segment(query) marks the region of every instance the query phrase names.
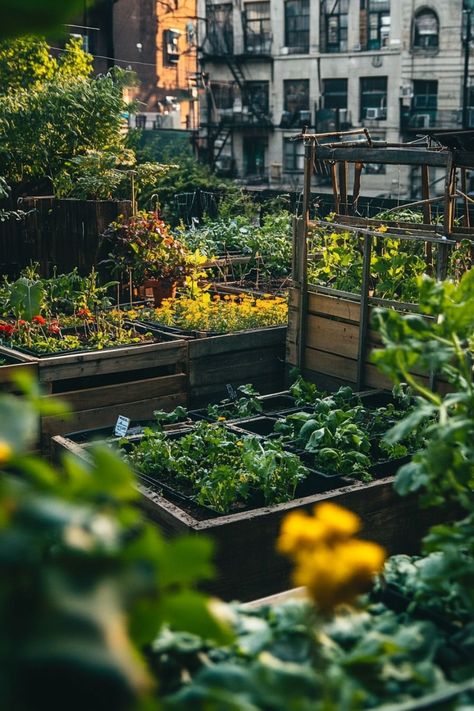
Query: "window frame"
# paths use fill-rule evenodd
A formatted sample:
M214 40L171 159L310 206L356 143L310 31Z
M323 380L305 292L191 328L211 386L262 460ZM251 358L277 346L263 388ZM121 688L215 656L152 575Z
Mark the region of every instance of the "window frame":
M379 118L373 120L387 120L388 86L388 76L370 76L368 77L360 77L359 84L359 118L360 122L372 119L368 119L366 114L368 109L381 109L382 114ZM380 88L364 89L364 82L367 86L368 82L377 83L378 81L384 83L384 86ZM369 97L372 96L379 96L381 97L379 102L375 104L371 103L368 104L364 97Z
M206 2L206 39L212 49L211 53L218 55L227 54L233 54L234 50L233 21L233 2L228 2L216 3ZM223 14L219 18L219 12Z
M284 9L284 36L285 46L291 54L308 54L310 47L310 0L285 0ZM288 12L291 7L298 8L299 5L300 10L293 13Z
M304 173L304 145L302 141L292 141L290 137L286 136L283 136L283 147L282 156L283 172L288 173ZM291 167L288 167L287 158L290 158ZM286 148L291 148L291 151L288 153ZM297 167L300 160L301 167ZM298 152L298 147L301 150Z
M249 2L245 2L242 11L244 46L244 51L249 54L254 54L259 55L271 53L272 40L271 17L271 4L269 0L250 0ZM255 6L266 6L267 12L252 18L248 18L249 9L257 7ZM256 25L256 29L252 30L252 25Z
M349 0L320 0L320 14L321 28L323 40L324 52L332 54L348 52ZM329 42L330 30L330 24L334 20L335 33L337 36L337 40L333 42Z
M438 13L432 8L428 6L417 9L413 17L412 28L411 49L415 52L435 52L439 51L440 30L440 22ZM418 20L424 15L429 15L436 21L436 33L420 33L418 27ZM420 39L424 37L429 38L434 38L435 41L431 42L421 43Z

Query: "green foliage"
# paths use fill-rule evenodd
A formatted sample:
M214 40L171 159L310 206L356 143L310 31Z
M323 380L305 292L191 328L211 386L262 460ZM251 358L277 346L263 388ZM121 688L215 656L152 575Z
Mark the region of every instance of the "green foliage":
M188 230L182 233L182 238L192 251L197 250L209 257L236 252L249 256L249 262L240 268L239 277L245 279L246 275L257 269L260 275L264 277L277 277L288 276L291 271L291 255L292 251L291 228L291 218L288 212L266 214L261 227L255 219L247 216L238 216L227 218L221 217L217 220L206 220L201 227Z
M64 52L59 60L50 55L50 47L44 38L33 36L23 36L13 40L0 42L0 95L20 89L30 89L39 88L55 77L74 81L78 78L87 78L92 72L92 56L85 52L82 47L82 40L75 38L71 38L66 45Z
M253 495L260 494L266 506L293 499L298 482L305 478L307 472L297 456L284 450L279 442L269 442L264 444L256 437L241 437L223 427L204 422L198 422L192 431L177 438L168 438L164 432L147 431L144 437L138 444L123 442L128 452L127 456L137 473L167 485L220 513L226 513L234 507L240 507Z
M55 77L41 87L27 90L19 89L0 98L0 172L12 183L48 176L54 182L60 175L67 161L90 150L121 151L125 142L121 130L123 121L122 114L128 108L123 99L123 86L129 79L129 74L116 68L110 74L93 79L78 78L73 82L60 77Z
M61 198L71 198L91 200L132 199L131 177L133 173L135 186L135 198L141 202L141 196L154 188L155 184L171 167L154 163L148 163L136 164L136 158L132 151L121 146L118 150L89 150L83 155L79 155L67 162L64 169L55 181L55 194Z
M41 5L35 0L2 0L0 8L0 37L13 37L30 33L37 35L43 33L59 32L63 30L63 24L82 10L84 6L84 0L70 0L66 3L62 0L42 0Z
M336 709L362 709L383 707L385 703L392 708L435 691L448 688L446 680L455 677L457 660L440 668L441 654L446 643L446 635L432 623L413 619L403 614L399 615L380 605L372 605L364 612L346 611L327 623L318 625L308 603L294 601L275 607L265 607L257 611L238 607L234 608L234 626L237 636L234 644L225 647L213 645L194 635L175 634L165 629L153 644L149 655L166 692L163 707L168 711L177 711L218 709L222 711L258 711L264 709L275 711L332 711Z
M420 315L404 315L394 311L378 310L375 317L385 348L374 353L374 359L381 369L396 382L407 382L418 395L416 413L391 433L391 442L395 441L422 420L431 417L436 422L428 430L429 438L426 448L415 456L412 462L401 469L397 478L397 488L401 494L424 490L423 499L426 504L442 504L447 500L454 500L469 511L474 511L474 498L472 494L474 451L472 445L474 430L474 392L472 384L471 340L474 329L474 273L470 271L464 275L458 286L448 282L441 283L427 278L420 283ZM444 375L455 391L444 396L434 394L412 373L414 371Z
M251 384L238 386L235 397L230 397L222 400L217 404L208 404L206 411L208 417L215 421L235 419L247 417L261 413L263 409L263 405L258 398L259 394Z
M423 254L423 242L411 242L382 237L375 238L371 257L370 288L377 297L389 299L397 299L407 302L416 302L418 294L417 278L428 270ZM313 232L310 243L310 250L317 256L308 264L308 278L310 283L332 287L343 291L360 293L362 286L363 239L350 232L340 232L318 229Z
M42 708L101 709L112 707L118 711L150 707L154 684L141 652L143 646L151 643L164 623L173 629L228 643L233 637L212 609L207 598L196 590L196 581L212 577L211 544L203 538L184 538L167 543L156 528L146 523L135 505L138 495L133 476L124 462L106 448L91 450L90 465L68 456L59 470L27 453L26 448L34 443L37 433L36 393L31 392L28 402L7 394L0 397L0 606L2 617L2 632L0 642L0 685L2 689L2 709L31 711Z

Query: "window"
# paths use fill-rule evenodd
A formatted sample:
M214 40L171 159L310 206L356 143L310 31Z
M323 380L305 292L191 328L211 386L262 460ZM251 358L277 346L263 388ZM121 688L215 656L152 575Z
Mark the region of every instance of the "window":
M432 10L427 8L419 11L414 17L413 30L413 49L418 50L436 50L439 45L439 22L437 14Z
M348 95L348 79L327 79L323 81L323 109L347 109Z
M244 33L244 42L245 52L252 54L268 54L271 52L272 36L271 31L270 2L249 2L244 5L243 19Z
M216 55L229 54L233 54L233 38L232 3L226 3L224 4L207 4L206 8L207 28L207 34L206 38L208 45L208 50Z
M243 166L245 176L263 176L265 171L265 155L266 143L265 139L251 137L253 138L244 138L243 143Z
M285 5L285 44L289 51L293 53L309 53L309 35L310 7L309 0L286 0Z
M178 47L180 33L177 31L172 29L163 31L163 66L176 66L179 60L179 45Z
M243 104L248 107L253 114L259 116L268 116L269 112L269 81L250 81L245 83L244 92L244 99Z
M369 50L380 49L387 46L389 39L391 22L390 11L390 0L367 0L368 5L367 26L367 46Z
M283 169L287 172L302 172L304 169L304 145L302 141L293 141L289 138L283 138Z
M234 88L232 83L226 82L211 82L211 88L213 100L216 108L220 110L232 110L234 105Z
M360 120L363 121L366 119L386 119L387 113L387 77L370 77L360 79Z
M309 110L309 79L304 79L300 80L284 80L284 110L293 114L301 111L305 111Z
M322 51L330 53L344 52L348 50L348 22L349 0L321 0L321 43Z
M413 91L412 108L414 111L435 110L435 112L437 108L438 90L438 82L436 81L415 80L413 83Z

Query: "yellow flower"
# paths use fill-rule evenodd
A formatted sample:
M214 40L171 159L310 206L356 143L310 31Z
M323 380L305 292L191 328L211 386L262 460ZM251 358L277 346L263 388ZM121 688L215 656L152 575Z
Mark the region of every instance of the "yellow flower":
M382 234L387 232L388 231L388 227L386 225L382 225L376 229L377 232L382 233Z
M277 550L282 553L293 555L297 555L304 550L310 550L318 543L325 540L326 532L326 528L321 522L305 513L300 511L296 511L287 515L283 521L279 537L277 543Z
M219 416L217 419L217 421L225 421L226 419L227 418L223 416Z
M369 589L373 576L382 570L385 558L385 550L377 544L365 541L351 540L332 546L319 546L312 552L301 557L293 575L293 582L298 586L306 586L309 593L321 611L330 612L340 604L350 602L361 593Z
M323 502L314 508L315 517L326 526L327 536L334 539L341 538L346 538L352 536L360 530L361 524L359 517L352 512L344 508L330 502Z
M360 528L360 518L349 511L330 502L325 502L315 507L313 517L301 511L291 512L283 521L276 548L294 560L293 583L298 586L305 586L319 609L325 613L331 612L338 604L352 601L355 597L368 589L374 575L382 569L385 558L385 550L376 543L359 540L352 537Z
M0 440L0 465L7 463L11 458L13 454L13 451L10 445L6 442Z

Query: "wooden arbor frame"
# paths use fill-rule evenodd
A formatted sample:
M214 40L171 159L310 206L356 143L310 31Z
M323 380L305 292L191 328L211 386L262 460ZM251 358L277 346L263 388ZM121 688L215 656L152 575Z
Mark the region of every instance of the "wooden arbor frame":
M427 263L431 265L433 244L437 246L436 276L441 280L447 276L449 250L463 239L470 239L474 244L474 232L470 226L469 204L474 202L466 193L466 170L474 165L474 154L453 151L431 142L406 144L374 142L365 128L343 133L321 134L302 134L296 138L304 142L305 148L302 216L295 221L293 274L295 291L289 333L293 335L293 343L288 343L288 361L305 373L305 361L308 344L308 294L323 294L352 301L352 312L356 301L359 311L358 320L357 374L353 379L359 389L367 385L365 377L371 305L381 305L405 311L417 311L416 305L374 298L369 296L371 255L373 239L398 239L424 242ZM423 224L383 221L388 230L384 235L377 230L383 222L354 215L360 195L362 169L365 163L418 166L422 176L422 200L399 206L403 208L418 207L423 210ZM321 286L308 285L308 234L311 229L327 227L333 230L342 229L363 238L363 269L361 294L356 295ZM336 210L335 221L330 223L310 219L311 179L314 170L331 176ZM431 198L429 191L429 168L443 168L445 172L443 196ZM436 202L443 202L443 224L431 225L431 206ZM455 225L456 200L463 199L463 227ZM351 196L349 196L349 164L354 164L354 183ZM462 190L458 188L458 170L460 170ZM353 140L358 135L362 140Z

